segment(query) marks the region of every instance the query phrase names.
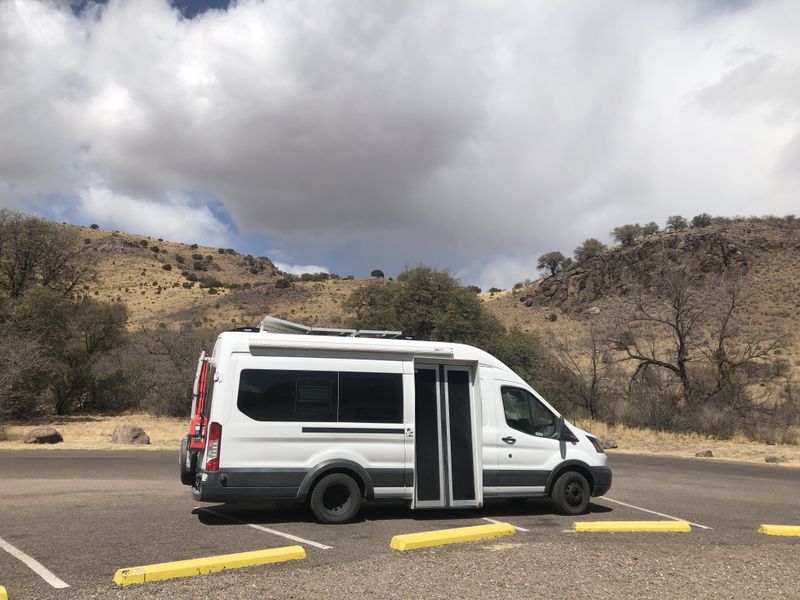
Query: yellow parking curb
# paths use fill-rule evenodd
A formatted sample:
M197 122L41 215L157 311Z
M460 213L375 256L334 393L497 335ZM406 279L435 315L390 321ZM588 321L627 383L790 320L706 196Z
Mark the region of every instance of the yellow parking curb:
M393 537L390 544L391 548L401 551L411 550L430 547L513 535L515 531L514 527L506 523L491 524L409 534L397 535Z
M1 586L0 587L0 600L8 600L8 597L7 592L5 587Z
M682 521L603 521L599 522L575 522L575 531L582 532L691 532L691 526L688 522Z
M187 560L120 569L114 574L114 582L120 586L191 576L231 569L307 558L304 549L299 545L279 548L200 558Z
M767 535L778 536L800 536L800 526L775 525L773 524L761 524L757 532Z

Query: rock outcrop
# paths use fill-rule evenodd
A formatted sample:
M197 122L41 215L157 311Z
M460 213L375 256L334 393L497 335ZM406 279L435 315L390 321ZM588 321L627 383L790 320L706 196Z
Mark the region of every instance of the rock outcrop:
M749 262L746 252L721 231L689 230L676 233L664 233L642 240L631 246L614 248L544 280L533 289L518 299L527 306L557 306L567 309L578 308L608 295L625 295L640 286L647 288L657 282L659 267L666 265L686 265L701 274L708 275L719 274L730 268L746 269ZM591 314L600 313L589 308Z

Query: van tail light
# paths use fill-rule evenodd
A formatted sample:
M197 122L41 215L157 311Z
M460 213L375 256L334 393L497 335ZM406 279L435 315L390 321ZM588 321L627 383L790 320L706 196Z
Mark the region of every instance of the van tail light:
M212 422L208 431L208 439L206 465L206 471L212 472L218 470L221 447L222 426L216 422Z

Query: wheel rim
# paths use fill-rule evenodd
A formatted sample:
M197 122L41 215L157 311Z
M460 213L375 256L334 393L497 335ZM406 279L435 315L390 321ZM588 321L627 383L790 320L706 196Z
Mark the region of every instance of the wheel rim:
M342 511L348 507L351 499L351 495L350 491L346 486L339 484L335 484L328 487L323 494L322 502L325 509L332 513L337 513Z
M584 497L584 492L582 484L576 480L572 480L565 486L565 498L567 503L571 506L579 506L583 503Z

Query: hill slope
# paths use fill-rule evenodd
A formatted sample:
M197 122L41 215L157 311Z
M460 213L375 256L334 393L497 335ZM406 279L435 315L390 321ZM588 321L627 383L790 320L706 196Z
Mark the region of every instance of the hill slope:
M311 324L339 324L344 315L338 304L362 282L334 278L326 281L297 281L287 287L275 286L286 277L268 258L240 254L234 250L184 244L155 239L140 235L63 225L78 230L86 245L94 254L94 277L83 285L82 293L102 300L125 302L129 310L129 328L160 323L171 325L183 322L193 322L219 328L257 324L266 313Z
M660 233L629 246L612 248L598 256L551 277L537 281L525 288L492 296L487 301L487 307L507 325L534 331L547 331L551 336L571 338L585 333L594 322L618 314L620 302L640 286L650 286L660 264L687 264L711 281L726 271L737 274L745 291L743 305L750 327L765 334L788 334L789 340L784 356L795 373L800 373L800 222L790 219L752 219L671 233Z
M583 334L599 315L608 316L618 309L618 302L637 285L645 284L659 261L690 264L711 278L726 269L740 271L749 293L746 306L752 326L767 332L776 330L793 336L785 357L795 371L800 371L800 222L782 219L747 220L674 233L660 233L627 247L617 247L568 270L519 290L482 295L488 309L508 326L568 339ZM219 328L257 324L263 315L270 314L311 325L338 326L348 317L340 304L355 289L369 280L333 279L322 281L296 281L285 289L275 285L285 277L268 258L243 255L232 250L175 243L132 234L63 225L77 230L96 254L96 276L85 284L83 292L99 299L126 302L130 315L130 328L161 323L193 322Z

